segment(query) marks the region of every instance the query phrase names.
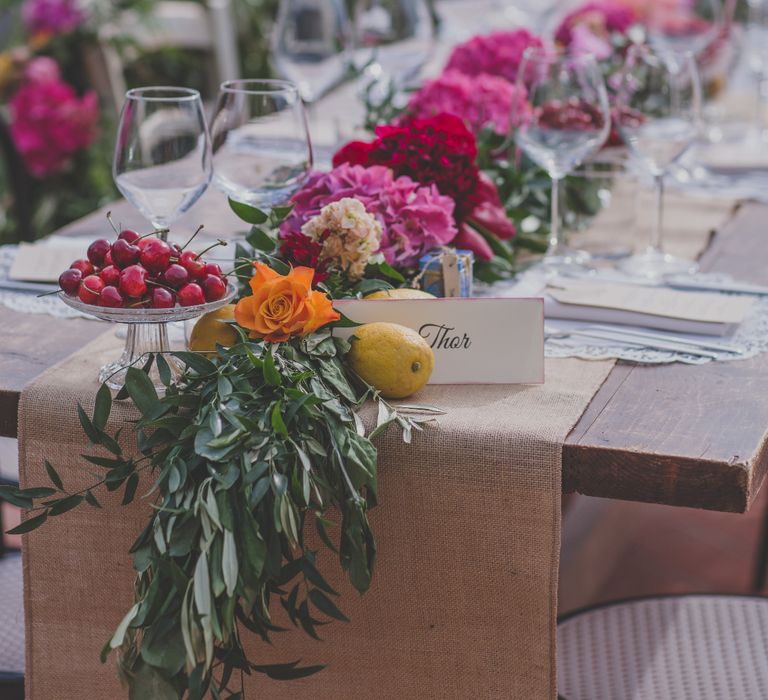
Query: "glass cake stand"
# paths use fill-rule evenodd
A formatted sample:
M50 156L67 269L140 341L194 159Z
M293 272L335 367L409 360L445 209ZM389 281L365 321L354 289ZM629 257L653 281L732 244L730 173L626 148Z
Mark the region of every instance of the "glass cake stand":
M218 301L192 306L163 309L145 308L114 308L102 307L84 303L76 297L71 297L62 292L58 294L61 300L69 306L81 312L109 322L127 324L127 335L124 350L120 357L102 367L99 373L99 381L108 385L113 391L123 388L128 367L142 367L150 353L170 353L168 337L167 323L190 320L217 309L231 302L237 291L234 285L230 284L224 297ZM166 354L165 358L173 376L178 376L182 370L182 365L172 355ZM161 380L155 363L149 373L157 391L162 391L165 387Z

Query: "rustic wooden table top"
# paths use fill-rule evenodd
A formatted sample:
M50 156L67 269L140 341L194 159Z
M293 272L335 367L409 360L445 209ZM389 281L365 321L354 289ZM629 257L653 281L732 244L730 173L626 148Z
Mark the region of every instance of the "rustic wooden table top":
M748 510L764 479L768 465L768 353L748 360L695 366L677 364L651 367L619 362L567 440L563 454L563 491L603 497L740 512ZM4 332L0 347L0 435L15 437L17 428L16 414L21 390L40 373L104 331L104 324L87 320L24 316L0 306L0 327ZM768 205L744 204L714 238L702 261L703 268L731 273L746 281L768 284L765 222L768 218ZM193 229L204 220L209 235L227 236L242 228L221 195L209 192L175 230ZM62 233L92 237L108 234L103 210L69 226ZM113 217L127 226L146 228L139 215L123 201L113 206Z

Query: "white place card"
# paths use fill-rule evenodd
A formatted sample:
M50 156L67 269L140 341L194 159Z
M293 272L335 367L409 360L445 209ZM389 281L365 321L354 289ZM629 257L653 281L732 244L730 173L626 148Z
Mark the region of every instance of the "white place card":
M335 308L351 320L361 324L381 321L395 323L414 329L430 344L435 354L435 365L430 384L535 384L544 382L544 327L543 300L539 298L482 298L476 299L443 298L431 299L338 300L334 302ZM354 328L335 329L336 334L346 337L354 335Z

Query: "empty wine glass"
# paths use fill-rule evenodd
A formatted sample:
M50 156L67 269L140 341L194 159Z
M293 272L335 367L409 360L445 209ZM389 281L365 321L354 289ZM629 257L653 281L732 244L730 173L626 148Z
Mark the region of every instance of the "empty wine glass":
M748 16L746 44L747 65L756 83L754 121L754 140L758 142L765 140L765 124L764 103L766 99L766 89L768 82L768 0L748 0Z
M273 33L273 62L280 76L295 83L303 100L308 103L312 103L340 83L346 74L349 65L350 25L344 0L281 0L276 26Z
M128 90L120 117L113 162L113 177L118 188L130 203L158 229L165 229L194 204L208 187L212 173L210 140L199 91L177 87L146 87Z
M645 24L649 42L657 51L678 54L692 53L695 57L703 54L720 34L723 28L723 8L721 0L697 0L693 2L659 2L655 0L645 4Z
M517 144L534 162L547 171L552 180L551 209L551 222L549 247L541 263L550 271L556 273L583 266L589 258L588 254L568 247L559 214L560 181L588 157L602 146L609 132L610 124L609 102L601 72L594 58L588 55L570 55L550 49L532 47L525 51L518 73L518 86L527 88L532 114L517 128Z
M664 177L669 167L697 139L700 129L701 89L698 72L692 54L679 54L672 60L646 46L634 46L628 51L625 67L620 76L620 85L616 98L617 105L624 116L616 126L633 157L654 177L657 194L657 210L650 243L645 252L625 260L621 265L621 269L631 274L649 277L661 277L667 274L695 272L697 265L692 261L674 257L663 251L663 207Z
M367 82L385 87L389 84L399 91L414 80L430 57L434 47L434 26L428 3L424 0L356 0L354 14L354 64L357 69L365 71L364 77Z
M284 80L236 80L223 83L220 89L211 128L215 186L235 200L264 209L269 209L284 202L304 184L312 168L313 160L311 144L304 107L296 85Z

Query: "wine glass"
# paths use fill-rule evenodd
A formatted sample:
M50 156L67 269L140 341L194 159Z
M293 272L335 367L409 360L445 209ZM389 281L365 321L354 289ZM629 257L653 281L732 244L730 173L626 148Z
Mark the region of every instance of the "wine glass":
M647 46L633 46L628 53L624 69L620 75L620 83L615 102L624 116L616 126L631 154L654 178L657 195L657 212L649 246L645 252L625 260L620 267L629 274L655 278L670 274L695 272L698 266L692 261L674 257L663 251L663 206L664 178L670 165L681 156L697 138L700 131L701 87L698 71L692 54L678 54L673 60Z
M304 106L296 84L283 80L233 80L221 84L211 128L215 186L234 200L264 209L270 209L283 203L304 184L310 173L313 163L312 149Z
M281 0L276 26L273 32L273 63L280 76L295 83L303 100L310 104L339 84L345 76L349 66L350 24L344 0Z
M364 79L369 87L372 83L383 95L389 87L400 90L416 79L420 71L429 59L434 47L434 25L427 0L356 0L354 12L354 66L364 72Z
M527 89L532 112L530 118L517 128L517 144L534 162L547 171L552 181L551 208L551 224L548 249L542 261L546 269L554 274L580 268L587 262L589 255L582 251L575 251L567 245L564 231L560 224L559 203L560 181L602 146L609 133L610 119L608 96L601 72L594 58L589 55L572 55L551 49L531 47L524 54L518 74L518 87Z
M644 23L650 44L660 53L681 54L690 53L697 57L703 55L722 32L724 19L722 0L695 0L695 2L661 2L654 0L646 3Z
M165 229L192 206L208 187L212 174L210 139L199 91L178 87L145 87L127 91L120 117L113 161L113 178L119 190L133 206L159 230Z

